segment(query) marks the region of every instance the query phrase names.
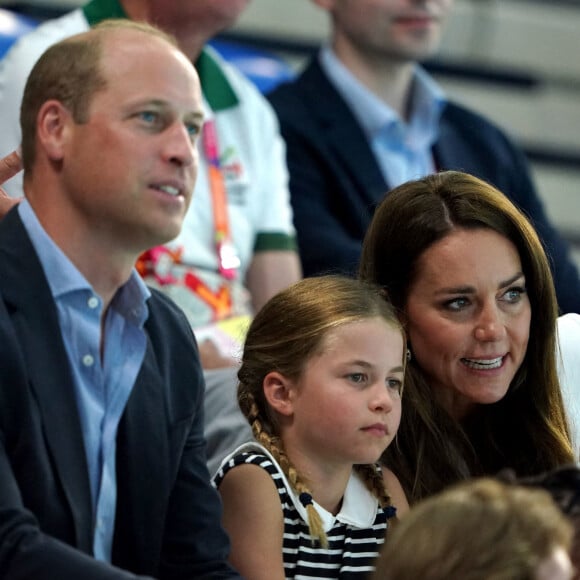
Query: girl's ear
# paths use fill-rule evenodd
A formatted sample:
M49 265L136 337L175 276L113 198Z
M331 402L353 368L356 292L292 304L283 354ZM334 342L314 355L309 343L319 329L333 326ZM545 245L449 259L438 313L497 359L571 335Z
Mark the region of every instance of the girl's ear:
M292 392L294 388L293 382L280 373L273 370L265 376L263 383L263 389L266 400L272 409L282 415L289 416L293 414L293 401Z

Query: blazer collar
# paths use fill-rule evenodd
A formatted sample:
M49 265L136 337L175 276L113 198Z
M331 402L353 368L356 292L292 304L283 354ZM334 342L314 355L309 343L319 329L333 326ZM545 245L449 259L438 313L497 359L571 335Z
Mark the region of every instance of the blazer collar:
M349 173L353 181L358 184L359 191L367 197L366 201L374 205L380 198L380 194L386 191L388 187L386 183L365 135L347 104L331 83L321 67L317 58L313 58L301 76L299 82L306 94L306 100L313 111L313 115L320 120L323 138Z
M39 410L44 426L48 447L74 518L78 547L91 553L93 523L89 481L81 429L79 420L69 362L60 333L57 311L42 267L18 214L16 207L0 223L0 295L4 300L18 338L29 378L30 387L38 401Z

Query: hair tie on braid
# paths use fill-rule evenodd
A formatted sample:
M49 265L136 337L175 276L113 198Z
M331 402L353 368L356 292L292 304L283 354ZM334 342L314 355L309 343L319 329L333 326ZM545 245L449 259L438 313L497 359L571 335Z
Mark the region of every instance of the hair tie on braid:
M383 508L385 509L386 519L390 519L396 516L397 508L394 506L390 505Z
M299 499L302 504L305 508L309 505L313 505L313 499L310 493L303 492L299 494Z

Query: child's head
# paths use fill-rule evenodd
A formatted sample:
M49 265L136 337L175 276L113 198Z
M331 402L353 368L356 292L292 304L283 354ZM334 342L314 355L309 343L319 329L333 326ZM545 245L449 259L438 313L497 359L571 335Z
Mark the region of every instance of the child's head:
M384 299L377 287L338 275L303 279L272 298L254 318L247 335L239 376L238 399L242 411L251 425L255 436L278 460L296 491L308 492L307 484L291 465L285 435L293 429L293 441L306 442L322 462L330 454L358 467L366 484L385 506L389 501L382 480L374 465L395 435L399 424L405 359L405 343L402 328L392 308Z
M555 502L574 527L574 535L570 555L573 563L578 571L580 568L580 467L572 463L531 477L517 478L514 472L504 471L498 476L510 482L526 486L542 488L549 492Z
M463 580L569 580L572 576L572 568L568 554L572 539L572 527L546 491L507 484L487 477L458 484L415 505L400 522L388 539L378 560L373 580L405 580L409 578L420 578L424 580L445 580L459 577Z
M279 436L278 418L266 400L263 387L264 380L269 373L276 371L290 380L298 381L309 361L323 350L329 333L344 325L379 318L403 336L402 328L390 304L386 302L377 288L346 277L336 276L321 276L302 280L276 295L257 313L247 333L241 367L238 373L239 382L238 397L242 411L251 424L258 412L262 430L271 436Z

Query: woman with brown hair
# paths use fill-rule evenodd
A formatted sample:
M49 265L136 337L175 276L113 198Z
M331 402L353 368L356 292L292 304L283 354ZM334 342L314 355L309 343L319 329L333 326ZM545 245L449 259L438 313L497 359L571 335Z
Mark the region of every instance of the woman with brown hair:
M407 333L411 355L405 383L405 406L397 439L384 453L383 460L398 476L411 503L456 482L476 475L493 474L508 466L520 476L536 474L574 461L569 428L557 374L556 355L556 322L558 310L548 259L531 224L500 191L473 176L458 172L444 172L403 184L390 192L378 207L364 243L360 271L361 279L379 284L397 310Z

